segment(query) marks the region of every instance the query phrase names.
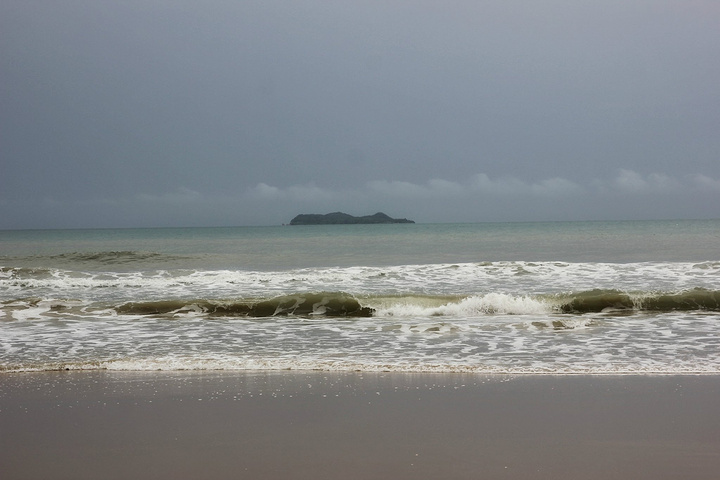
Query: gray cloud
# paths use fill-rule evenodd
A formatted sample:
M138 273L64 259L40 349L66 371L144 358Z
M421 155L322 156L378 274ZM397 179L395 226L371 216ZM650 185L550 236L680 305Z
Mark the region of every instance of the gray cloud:
M496 0L436 2L211 1L110 0L0 2L0 228L279 223L297 209L394 210L401 216L452 221L719 216L714 206L720 175L720 98L719 3L707 0L569 2L561 0L522 2Z
M680 181L672 178L667 175L658 173L653 173L646 176L643 176L631 170L622 169L619 174L612 183L611 187L620 191L632 193L661 192L673 192L683 188Z
M720 180L702 175L687 175L677 178L661 173L642 174L622 168L612 177L605 179L593 179L581 184L558 177L529 182L508 176L494 178L482 173L471 176L463 182L435 178L422 184L403 181L374 180L349 188L338 189L310 184L282 187L261 183L231 195L209 195L187 188L164 194L139 194L125 197L67 201L47 197L37 200L32 206L34 216L52 226L87 227L83 220L104 212L104 221L98 226L172 226L183 222L190 225L274 224L287 223L295 214L312 212L323 213L340 210L356 214L384 211L392 215L412 218L419 222L500 221L603 219L665 218L665 212L695 212L694 217L705 218L711 217L720 201ZM0 209L12 210L18 206L4 200ZM188 214L196 223L187 223Z
M701 174L697 174L695 175L690 175L689 177L694 185L701 191L710 192L717 193L715 192L720 192L720 181Z
M441 179L433 179L423 184L400 181L377 180L368 182L361 188L355 191L322 189L314 185L289 187L285 190L262 183L250 190L265 198L320 201L332 200L348 194L359 196L381 195L389 198L429 199L444 198L459 198L471 196L518 197L566 197L581 196L590 193L611 196L618 192L636 195L652 193L663 195L686 194L697 194L703 191L714 192L720 190L720 181L703 175L689 175L679 178L674 178L662 173L653 173L645 175L626 169L621 169L614 178L604 180L594 179L582 185L564 178L556 177L529 183L517 178L508 176L493 179L483 172L470 177L469 181L463 183Z

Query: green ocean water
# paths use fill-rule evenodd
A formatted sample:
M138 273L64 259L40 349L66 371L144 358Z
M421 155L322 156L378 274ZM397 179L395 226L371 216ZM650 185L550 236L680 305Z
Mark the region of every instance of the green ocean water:
M506 373L720 373L720 220L680 221L288 226L261 227L0 231L0 371L71 369L171 370L186 369L287 369L424 371Z
M295 226L201 228L62 230L0 231L0 262L6 265L72 266L72 262L82 262L85 268L102 269L111 259L77 255L112 252L142 252L161 255L144 257L145 268L162 267L214 269L226 267L259 270L270 270L338 266L370 266L492 261L638 262L657 261L698 261L720 259L720 220L670 220L662 221L504 223ZM124 262L121 254L114 262L116 268Z

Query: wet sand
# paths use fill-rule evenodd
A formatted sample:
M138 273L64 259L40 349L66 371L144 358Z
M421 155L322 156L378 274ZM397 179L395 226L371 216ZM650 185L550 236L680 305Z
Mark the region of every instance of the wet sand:
M316 479L320 478L377 479L716 479L720 468L720 376L486 376L455 374L341 373L313 372L96 372L0 373L0 470L6 479Z

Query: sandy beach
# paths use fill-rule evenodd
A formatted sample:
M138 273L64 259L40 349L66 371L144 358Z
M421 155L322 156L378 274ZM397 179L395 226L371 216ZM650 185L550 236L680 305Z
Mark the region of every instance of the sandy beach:
M489 376L446 374L288 372L67 372L3 374L0 378L0 466L6 479L218 479L222 478L291 479L343 478L348 479L471 479L484 478L531 479L714 479L720 470L719 376Z

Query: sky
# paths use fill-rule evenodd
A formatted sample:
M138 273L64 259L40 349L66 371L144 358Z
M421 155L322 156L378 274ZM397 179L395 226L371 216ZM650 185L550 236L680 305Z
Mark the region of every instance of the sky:
M0 229L268 225L287 223L297 214L343 211L357 216L381 212L422 222L532 221L720 218L720 2L713 0L413 0L204 0L10 0L0 2Z

